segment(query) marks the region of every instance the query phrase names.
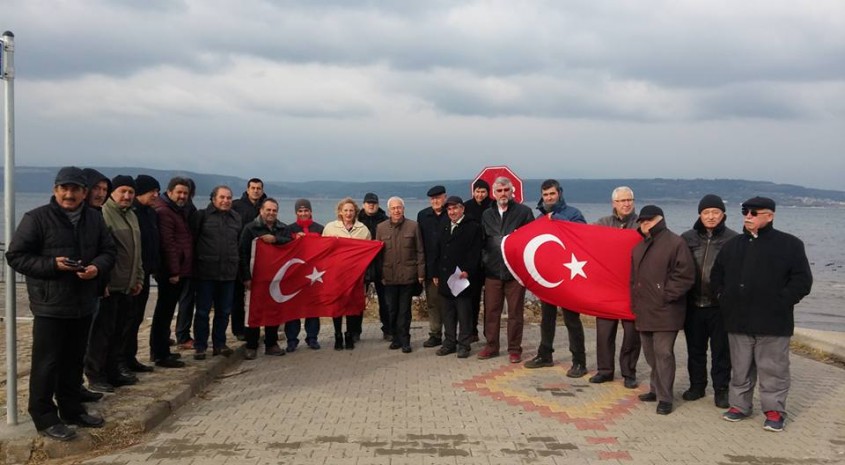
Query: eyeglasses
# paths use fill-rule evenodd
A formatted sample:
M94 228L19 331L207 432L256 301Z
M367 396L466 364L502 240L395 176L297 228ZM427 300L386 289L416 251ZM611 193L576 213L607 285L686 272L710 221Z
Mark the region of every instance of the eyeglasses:
M760 213L765 214L770 212L766 210L761 210L751 209L744 207L741 210L741 212L742 216L746 216L750 214L753 217L757 217Z
M630 199L620 199L614 200L614 202L621 203L633 203L634 201L634 199L632 198Z

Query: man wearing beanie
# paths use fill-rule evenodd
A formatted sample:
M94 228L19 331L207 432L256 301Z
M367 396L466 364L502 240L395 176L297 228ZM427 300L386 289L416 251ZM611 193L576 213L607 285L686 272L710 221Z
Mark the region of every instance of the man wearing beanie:
M27 287L33 320L28 412L38 433L50 438L65 441L73 439L77 433L66 424L74 424L86 427L99 427L105 423L102 417L88 414L83 406L80 388L83 359L88 335L98 296L96 277L100 274L108 274L114 265L115 245L100 214L84 204L88 192L87 181L81 169L76 167L63 167L57 174L49 204L29 211L22 218L7 248L6 261L14 269L27 277ZM85 237L86 241L76 242L78 237Z
M307 199L298 199L295 203L295 211L296 219L295 223L289 225L288 229L294 239L308 235L312 236L321 237L323 232L324 226L318 223L313 220L311 202ZM320 349L321 347L318 341L318 336L320 328L320 319L316 317L306 318L304 323L306 335L305 341L309 348L316 350ZM299 342L298 336L302 326L301 320L297 319L286 322L284 328L287 341L287 351L292 352L297 349Z
M490 208L493 202L490 192L490 187L487 181L478 178L472 185L472 197L464 202L464 213L467 218L480 222L484 211ZM485 280L483 269L482 265L479 273L469 277L471 283L470 290L471 294L470 299L472 318L471 337L471 342L475 342L479 341L478 325L481 306L480 305Z
M142 264L144 272L142 291L133 300L133 304L128 317L128 332L123 342L124 348L123 352L126 358L128 368L135 372L144 372L153 371L152 367L140 363L137 358L138 340L138 332L143 320L148 299L151 280L151 276L158 271L160 259L160 242L157 215L153 206L160 193L160 183L150 175L140 174L135 179L136 193L133 206L137 217L141 233Z
M669 415L673 408L673 389L676 367L674 347L678 332L684 325L687 292L695 282L694 260L684 240L667 228L662 209L654 205L645 205L638 214L639 233L645 238L632 249L631 286L631 309L635 316L635 326L640 335L644 355L651 369L650 392L638 395L642 402L657 402L656 414Z
M135 184L132 176L118 175L111 181L112 191L102 210L103 216L117 249L114 267L109 275L107 291L93 322L88 348L85 358L85 373L91 389L103 392L113 392L115 386L129 385L137 383L137 377L128 369L122 343L128 332L127 316L132 305L132 299L139 294L143 286L143 270L141 256L141 233L137 217L132 208L135 195Z
M744 225L743 232L727 241L718 254L711 273L711 287L719 301L729 342L732 371L729 390L730 409L722 414L723 419L734 422L743 420L751 415L755 382L759 380L760 402L766 417L763 427L769 431L780 432L784 427L787 395L790 386L789 345L794 329L794 305L811 292L812 276L803 242L794 236L774 229L775 203L771 198L755 197L743 202L741 211Z
M730 379L730 356L727 338L718 301L710 286L710 272L717 255L726 241L738 234L727 227L724 202L718 195L708 194L701 199L698 206L699 217L691 229L683 233L682 237L689 247L695 261L696 271L696 283L688 294L686 318L684 325L688 355L688 367L690 387L682 396L684 400L693 401L703 397L708 383L707 370L707 354L708 344L711 349L711 372L715 406L728 409L728 386Z

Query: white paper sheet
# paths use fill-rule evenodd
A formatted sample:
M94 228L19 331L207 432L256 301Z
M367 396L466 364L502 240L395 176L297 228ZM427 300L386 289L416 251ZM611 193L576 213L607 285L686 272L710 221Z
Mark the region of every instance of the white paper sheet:
M464 278L460 278L462 271L459 267L456 267L455 272L449 276L447 283L452 294L456 296L469 287L470 283L468 279Z

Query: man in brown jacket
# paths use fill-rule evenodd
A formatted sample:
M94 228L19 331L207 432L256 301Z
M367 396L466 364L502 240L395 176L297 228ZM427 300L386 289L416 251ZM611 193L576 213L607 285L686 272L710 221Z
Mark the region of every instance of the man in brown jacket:
M658 401L656 412L662 415L671 414L673 397L672 391L675 377L675 365L674 346L678 331L684 328L686 308L686 293L695 283L695 264L686 242L679 236L667 229L662 209L652 204L642 208L638 217L639 231L644 237L643 241L636 245L632 252L631 295L632 310L636 317L635 324L640 334L644 355L651 370L650 392L640 395L639 399L646 402Z
M425 262L422 237L417 222L406 218L404 214L405 208L403 198L391 197L387 202L389 219L378 224L375 239L384 242L382 275L385 288L385 299L389 308L390 324L389 329L394 336L389 348L393 350L401 348L403 353L412 353L410 341L411 302L416 286L421 286L425 279Z

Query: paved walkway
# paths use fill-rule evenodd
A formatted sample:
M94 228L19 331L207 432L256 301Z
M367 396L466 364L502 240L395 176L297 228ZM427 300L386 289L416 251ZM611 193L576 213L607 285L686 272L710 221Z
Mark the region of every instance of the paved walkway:
M599 385L564 377L568 361L551 368L532 370L508 363L504 356L481 362L474 357L480 346L474 345L472 358L436 357L433 350L419 347L427 332L419 322L413 328L414 352L408 355L388 350L376 326L366 325L364 339L353 351L331 351L326 324L322 334L325 348L316 352L305 348L284 357L263 357L243 362L169 418L140 445L84 462L90 465L109 464L503 464L621 463L826 464L845 462L845 370L794 355L786 431L778 434L762 430L763 415L757 410L751 419L738 423L724 422L710 396L694 402L683 402L679 396L687 386L683 338L679 338L675 412L667 417L654 414L655 405L638 402L636 395L646 390L649 369L641 358L638 375L643 386L635 391L623 388L621 380ZM529 326L525 335L526 356L531 355L540 335L538 326ZM587 329L588 363L594 364L594 331ZM559 328L557 348L565 344L565 330ZM569 358L558 348L558 362Z

